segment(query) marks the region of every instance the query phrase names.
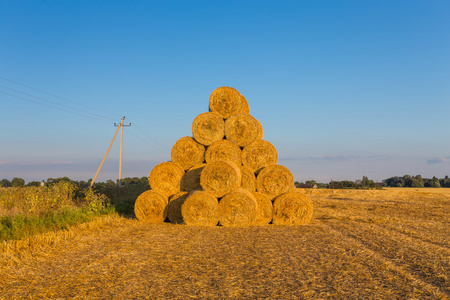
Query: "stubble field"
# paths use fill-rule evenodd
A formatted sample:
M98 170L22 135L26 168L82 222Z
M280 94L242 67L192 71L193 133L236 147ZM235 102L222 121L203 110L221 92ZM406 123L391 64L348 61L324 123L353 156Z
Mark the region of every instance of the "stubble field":
M168 224L152 225L117 216L104 218L99 221L64 232L50 234L27 241L1 244L0 281L0 299L262 299L450 299L450 189L394 189L367 191L359 190L320 190L306 189L314 204L314 219L310 224L302 226L278 226L272 225L246 228L198 227Z

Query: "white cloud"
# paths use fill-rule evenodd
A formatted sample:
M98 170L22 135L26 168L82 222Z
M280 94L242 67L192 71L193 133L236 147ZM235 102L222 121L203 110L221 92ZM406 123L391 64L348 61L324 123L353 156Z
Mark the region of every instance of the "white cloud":
M444 163L448 162L448 157L434 157L432 158L431 158L427 160L427 164L432 165L437 164Z

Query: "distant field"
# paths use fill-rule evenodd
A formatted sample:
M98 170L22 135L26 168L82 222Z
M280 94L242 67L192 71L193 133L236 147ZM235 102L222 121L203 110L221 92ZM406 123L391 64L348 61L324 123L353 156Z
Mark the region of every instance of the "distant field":
M144 224L136 220L119 217L109 217L64 233L54 233L30 242L3 244L0 253L4 259L0 262L0 299L56 299L60 298L129 299L285 299L450 299L450 189L391 188L383 190L304 190L313 200L315 211L312 223L304 226L268 226L231 229L222 227L209 228L167 224L155 225ZM39 247L29 246L35 242Z

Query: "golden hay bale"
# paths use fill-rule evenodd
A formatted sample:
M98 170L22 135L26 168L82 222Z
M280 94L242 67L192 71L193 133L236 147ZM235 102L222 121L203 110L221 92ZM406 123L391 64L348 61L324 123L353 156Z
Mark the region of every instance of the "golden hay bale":
M309 197L302 193L298 191L292 191L281 195L276 198L273 204L273 224L278 225L301 225L306 224L310 222L313 216L313 206L312 202Z
M161 223L165 221L166 215L166 211L165 211L168 201L166 197L159 193L153 190L148 190L139 195L135 203L134 207L134 211L137 218L141 221L149 223Z
M241 173L241 188L245 189L251 192L257 191L256 190L256 178L254 173L248 168L242 165L239 166Z
M202 189L200 183L200 176L203 169L206 165L205 163L202 163L195 165L188 170L186 172L183 176L181 180L181 190L189 192L193 190L200 190Z
M261 136L261 130L259 122L252 116L248 114L236 114L229 117L225 122L225 133L226 139L231 141L240 147L244 147L250 144L256 140Z
M255 225L265 225L269 224L272 220L273 216L273 207L272 202L265 194L258 192L254 192L252 193L255 198L257 202L257 209L255 219L253 223Z
M256 178L256 190L268 196L272 200L277 196L284 193L294 190L294 178L292 174L289 169L281 165L271 165L262 169L259 173Z
M254 120L257 122L258 132L258 139L262 139L263 137L263 128L261 123L256 119Z
M194 120L192 124L192 131L194 139L199 143L206 146L210 145L215 142L223 139L224 135L224 128L225 124L223 118L216 113L212 112L206 112L197 116Z
M180 191L180 187L181 179L185 173L183 169L179 164L172 162L164 162L155 166L150 173L149 178L149 183L151 188L164 196L168 198L171 195L176 193Z
M188 225L201 226L216 226L218 223L218 201L216 197L209 193L204 191L192 191L187 197L182 206L181 211L184 222Z
M205 153L205 159L206 163L209 163L220 160L225 160L230 161L236 164L237 166L241 165L241 151L240 147L228 140L224 139L213 143L213 144L208 147Z
M261 139L258 139L246 147L242 151L242 164L247 167L254 172L256 172L263 168L277 163L278 155L275 147L269 142Z
M184 222L181 210L184 203L189 193L183 191L171 196L169 199L169 203L168 203L166 211L167 211L167 217L171 223L176 224L183 224Z
M186 170L197 164L204 162L205 146L197 142L191 137L186 136L178 140L173 146L171 152L171 160L177 163L182 166L184 170Z
M257 203L255 197L248 191L244 189L240 189L226 195L220 200L219 205L219 222L221 226L228 227L237 227L248 226L252 225L256 215L257 207Z
M240 97L241 97L242 105L242 112L246 114L250 114L250 110L248 102L245 97L241 94Z
M206 165L202 171L200 177L200 183L204 191L210 192L218 198L219 198L239 188L241 183L241 174L239 169L233 162L221 160L222 161L216 161Z
M240 113L245 113L249 111L248 104L244 97L235 89L231 87L219 87L211 93L209 101L209 105L210 111L218 113L223 119L227 119L229 116Z

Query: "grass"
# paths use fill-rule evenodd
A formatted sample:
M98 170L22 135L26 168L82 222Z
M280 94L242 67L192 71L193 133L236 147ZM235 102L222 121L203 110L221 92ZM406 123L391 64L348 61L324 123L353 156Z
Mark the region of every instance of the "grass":
M51 231L66 229L71 226L82 223L91 221L100 215L114 213L116 208L108 203L111 201L103 194L100 194L89 188L83 189L78 188L73 184L69 182L60 182L46 187L30 187L4 188L0 189L0 242L10 240L17 240Z
M6 216L0 218L0 242L8 240L17 240L26 238L37 234L41 234L49 231L62 230L66 229L71 226L91 221L98 217L101 214L108 214L114 212L114 208L111 207L104 210L100 213L85 209L65 209L60 211L50 212L45 215L31 216L24 215Z
M193 298L226 299L450 299L450 228L449 224L450 192L422 189L372 191L368 190L303 190L309 194L314 204L314 218L310 224L303 226L278 226L272 225L242 228L185 226L165 223L156 225L146 224L133 219L112 215L64 230L31 237L26 241L8 241L0 244L0 299L40 298L117 298L184 299Z

